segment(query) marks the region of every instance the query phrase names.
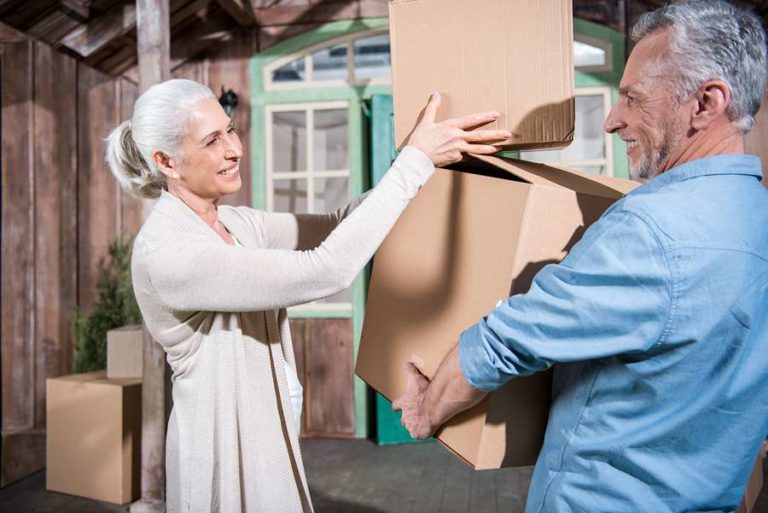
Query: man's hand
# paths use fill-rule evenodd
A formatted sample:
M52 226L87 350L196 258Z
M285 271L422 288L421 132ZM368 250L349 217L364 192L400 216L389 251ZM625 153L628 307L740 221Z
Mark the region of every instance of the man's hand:
M424 405L427 390L429 385L429 381L418 369L413 363L409 362L405 364L405 369L407 377L407 386L405 394L401 397L393 402L393 411L402 411L401 423L409 432L411 437L425 439L431 436L435 431L437 426L432 425L425 410Z
M467 382L461 372L460 366L458 344L449 351L441 363L431 381L424 376L412 363L407 363L405 368L407 383L405 394L393 402L394 411L402 410L402 423L413 438L428 438L441 426L458 413L472 407L485 397L487 393L473 388Z

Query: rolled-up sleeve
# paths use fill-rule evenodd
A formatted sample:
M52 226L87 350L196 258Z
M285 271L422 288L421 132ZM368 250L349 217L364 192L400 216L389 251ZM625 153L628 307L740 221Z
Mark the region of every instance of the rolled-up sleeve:
M641 215L627 210L614 209L592 226L561 263L547 266L537 274L528 293L510 297L486 317L463 333L460 338L460 367L468 383L481 390L494 390L513 377L527 375L547 369L555 363L596 359L626 353L646 351L667 337L671 325L674 300L673 272L660 236Z

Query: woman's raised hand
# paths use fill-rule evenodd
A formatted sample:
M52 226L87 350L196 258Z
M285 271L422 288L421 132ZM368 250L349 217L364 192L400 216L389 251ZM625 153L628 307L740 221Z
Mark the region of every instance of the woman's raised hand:
M435 121L441 99L439 93L434 92L416 124L403 145L412 145L427 155L436 167L444 166L461 160L461 153L490 154L498 152L500 148L488 143L495 141L503 141L511 138L511 132L502 130L468 130L474 127L478 127L494 121L501 115L497 112L484 112L439 122Z

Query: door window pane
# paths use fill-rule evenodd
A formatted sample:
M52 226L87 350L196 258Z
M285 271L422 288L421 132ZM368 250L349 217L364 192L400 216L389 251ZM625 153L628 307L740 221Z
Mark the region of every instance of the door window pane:
M303 213L308 213L307 190L307 183L306 179L275 179L273 185L273 211L278 212Z
M574 67L601 67L606 65L606 52L604 49L576 40L573 42L574 62Z
M306 76L305 69L305 57L301 57L279 68L272 73L272 80L275 82L299 82L305 80Z
M551 164L561 164L574 169L601 174L607 174L606 135L603 126L606 114L603 94L592 94L590 95L577 95L575 101L575 127L574 138L571 144L563 150L547 150L525 151L521 152L521 159Z
M348 128L347 109L334 109L330 110L318 110L314 112L314 130L313 135L314 171L337 170L344 170L348 168Z
M315 303L337 304L340 303L351 303L352 299L352 291L350 287L336 294L326 298L316 301Z
M273 142L272 146L273 156L273 168L275 172L302 171L307 169L306 140L306 111L288 111L286 112L273 112L272 119L272 126Z
M328 213L343 207L349 203L349 179L346 177L335 177L333 178L319 178L315 179L315 190L314 211L317 213Z
M391 68L391 58L389 33L359 39L354 41L354 60L355 76L356 80L363 80L375 78L390 78Z
M561 161L579 161L599 159L605 158L605 133L603 129L605 118L604 100L603 95L581 95L576 97L576 110L574 140L568 147L563 150Z
M313 63L313 81L339 80L347 80L347 46L345 42L344 44L322 49L316 52L312 55Z

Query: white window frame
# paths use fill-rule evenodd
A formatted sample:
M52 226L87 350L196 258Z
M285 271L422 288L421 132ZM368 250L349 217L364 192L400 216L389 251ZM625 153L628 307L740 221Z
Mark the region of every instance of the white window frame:
M614 165L613 134L604 133L605 158L601 159L595 159L576 161L556 161L543 163L549 166L567 169L573 169L577 166L604 166L606 170L605 174L600 176L615 176ZM611 88L606 86L604 87L587 87L575 89L575 96L591 96L602 95L605 115L607 116L612 105L611 100ZM521 151L521 156L525 161L525 151ZM533 150L537 152L543 150Z
M297 89L376 85L390 85L392 80L384 78L356 79L354 71L354 42L357 40L388 33L388 29L379 28L367 31L350 34L327 40L312 46L304 48L300 51L277 60L263 69L263 82L265 90L293 90ZM343 80L325 80L317 81L313 79L313 62L312 55L319 50L336 46L344 43L347 48L347 78ZM305 79L301 81L276 82L272 80L273 72L285 65L300 58L305 58Z
M275 180L286 179L305 179L307 184L307 205L308 213L320 213L314 211L314 178L329 178L346 177L351 182L350 156L348 147L346 169L319 171L314 170L314 112L318 110L346 109L349 118L349 101L328 101L326 102L312 102L266 105L265 110L265 156L267 211L274 212L274 188ZM304 111L306 115L306 143L307 167L306 171L288 171L278 172L274 170L273 135L273 114L277 112L289 112ZM313 311L348 313L353 307L351 302L325 303L314 302L289 308L289 311L305 311L310 304Z
M574 40L587 45L599 48L605 52L605 64L598 66L576 66L575 61L575 47L574 50L574 70L587 73L594 72L608 72L612 70L612 45L607 42L581 34L574 34Z
M330 101L328 102L311 102L288 104L268 105L265 109L265 140L267 204L267 210L272 212L274 205L274 183L276 179L307 179L307 206L309 213L315 213L314 208L314 178L330 178L345 177L350 178L351 172L349 165L349 150L347 154L347 169L318 171L314 169L314 141L313 137L314 123L314 112L318 110L344 109L349 111L349 101ZM290 171L278 172L274 170L273 139L273 128L272 121L274 112L288 112L304 111L306 115L306 124L307 128L306 139L307 171Z

